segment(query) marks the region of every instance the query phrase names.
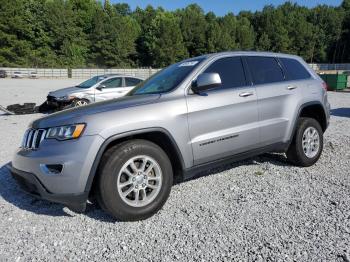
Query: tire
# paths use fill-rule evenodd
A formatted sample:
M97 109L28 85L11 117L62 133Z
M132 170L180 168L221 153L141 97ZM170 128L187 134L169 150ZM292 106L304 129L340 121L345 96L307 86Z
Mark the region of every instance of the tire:
M132 221L145 219L153 215L162 208L170 193L173 182L173 173L170 161L166 153L157 145L151 142L144 140L139 139L126 141L107 150L102 158L97 175L99 176L97 198L100 204L101 208L108 212L121 221Z
M72 101L71 106L72 107L78 107L88 105L90 103L89 100L85 99L76 99Z
M321 155L323 148L323 132L319 122L312 118L299 118L298 121L296 130L291 144L288 149L286 154L288 161L295 165L299 166L306 167L310 166L316 163ZM308 134L312 134L313 131L317 132L318 138L318 147L316 146L317 142L316 143L317 137L315 136L308 136ZM307 149L310 144L310 150ZM311 144L307 142L311 140ZM311 139L306 139L309 137ZM305 144L305 146L302 145Z

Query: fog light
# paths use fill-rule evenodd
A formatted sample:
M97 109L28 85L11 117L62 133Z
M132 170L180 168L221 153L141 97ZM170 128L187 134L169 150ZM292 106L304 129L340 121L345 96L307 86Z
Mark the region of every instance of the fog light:
M50 164L48 165L44 164L40 164L40 167L43 173L49 175L57 175L61 173L63 169L63 165L61 164Z

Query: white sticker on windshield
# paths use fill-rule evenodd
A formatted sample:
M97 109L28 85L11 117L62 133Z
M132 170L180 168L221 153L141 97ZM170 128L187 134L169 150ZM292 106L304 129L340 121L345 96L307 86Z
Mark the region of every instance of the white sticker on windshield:
M199 61L187 61L189 62L185 62L179 65L179 67L189 66L193 66L197 64Z

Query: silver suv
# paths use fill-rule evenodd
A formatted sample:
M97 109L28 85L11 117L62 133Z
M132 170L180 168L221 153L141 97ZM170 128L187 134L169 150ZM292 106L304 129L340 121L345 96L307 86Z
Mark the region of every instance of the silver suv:
M284 152L291 163L304 167L312 165L319 159L323 146L323 134L328 126L330 105L327 100L326 84L307 65L300 57L282 54L249 52L227 52L196 57L169 66L136 87L124 97L67 110L44 117L33 122L25 133L22 145L14 156L11 169L13 175L27 192L39 197L64 204L76 211L84 211L88 197L94 196L102 208L120 220L134 220L145 219L158 211L168 198L174 179L188 179L200 171L225 163L239 160L267 152Z
M86 105L95 102L116 98L122 97L137 85L144 80L138 77L122 75L112 74L107 74L105 75L101 75L95 76L73 87L65 88L50 92L47 97L47 102L46 102L48 106L56 107L60 109L64 109L68 107L74 107Z

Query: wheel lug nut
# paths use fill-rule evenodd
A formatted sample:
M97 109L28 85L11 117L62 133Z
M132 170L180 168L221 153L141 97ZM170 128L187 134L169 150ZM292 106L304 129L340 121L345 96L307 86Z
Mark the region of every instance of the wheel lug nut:
M135 181L136 180L135 176L133 179L132 177L132 181Z
M147 175L144 175L144 179L147 179Z
M135 188L138 189L138 185L135 185Z
M145 183L141 185L144 187L147 185Z

